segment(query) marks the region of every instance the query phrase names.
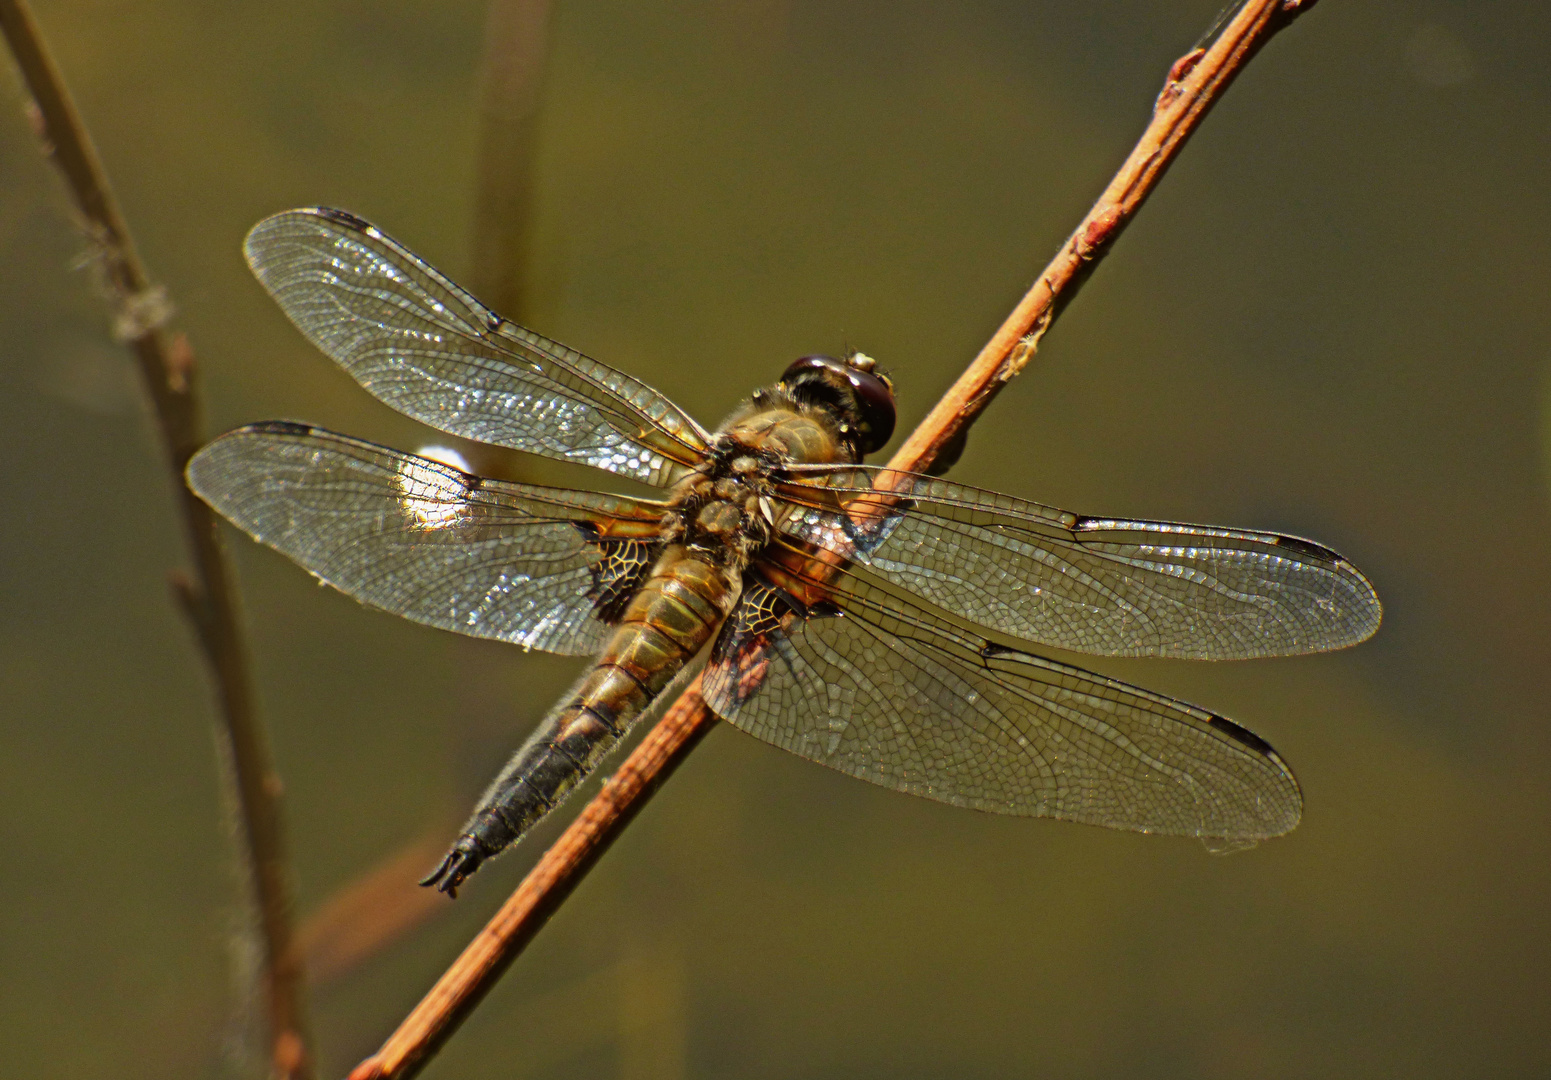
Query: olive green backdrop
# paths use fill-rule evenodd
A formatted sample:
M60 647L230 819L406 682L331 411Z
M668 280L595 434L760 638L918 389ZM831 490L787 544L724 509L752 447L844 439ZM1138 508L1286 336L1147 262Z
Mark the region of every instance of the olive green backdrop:
M870 788L724 729L713 732L425 1075L446 1078L1518 1077L1549 1070L1551 544L1549 540L1551 15L1541 4L1325 0L1254 61L1017 382L976 428L955 478L1082 511L1290 530L1338 548L1374 578L1387 609L1376 640L1340 655L1228 665L1098 661L1099 669L1225 712L1275 743L1303 781L1308 811L1298 831L1243 855L1211 857L1198 844L973 814ZM711 423L800 353L862 348L894 372L907 430L970 358L1096 195L1139 131L1167 68L1214 16L1218 0L969 3L557 1L539 139L525 323L643 377ZM142 398L93 289L58 181L37 154L10 74L0 77L0 1065L6 1076L168 1080L248 1074L239 994L242 913L214 755L208 681L164 584L183 552ZM305 344L244 269L239 242L254 220L291 205L334 204L366 216L459 278L471 268L482 3L38 0L38 15L79 98L150 267L170 289L203 366L212 431L260 418L300 418L414 450L430 435L378 404ZM418 836L450 833L480 786L577 671L578 664L460 640L363 609L234 535L263 708L284 776L302 913ZM551 825L429 923L313 993L324 1075L340 1075L387 1032L530 865ZM587 475L504 458L490 467L574 484Z

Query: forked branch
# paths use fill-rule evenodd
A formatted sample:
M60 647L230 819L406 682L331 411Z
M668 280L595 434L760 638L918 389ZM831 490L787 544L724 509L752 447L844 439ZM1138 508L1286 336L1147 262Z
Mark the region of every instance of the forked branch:
M969 427L996 394L1026 365L1051 323L1152 192L1193 131L1260 47L1298 14L1313 6L1313 0L1248 0L1208 45L1193 50L1173 64L1144 134L1105 191L988 344L891 460L890 468L920 473L952 463ZM350 1080L402 1080L415 1075L476 1005L653 793L716 721L700 697L698 679L690 685L528 875L522 884L379 1050L351 1071Z
M274 767L266 733L256 713L232 574L211 511L188 489L182 474L189 458L204 440L195 382L194 356L185 337L164 329L172 309L163 289L152 281L139 258L95 150L24 0L0 0L0 25L32 98L34 119L48 154L65 178L115 311L115 332L135 353L165 451L173 490L192 559L192 573L174 571L171 586L192 625L216 685L227 750L238 793L248 877L252 882L263 940L263 978L269 1025L269 1051L275 1075L290 1080L308 1080L313 1074L304 1023L301 968L292 930L290 893L280 817L281 784Z

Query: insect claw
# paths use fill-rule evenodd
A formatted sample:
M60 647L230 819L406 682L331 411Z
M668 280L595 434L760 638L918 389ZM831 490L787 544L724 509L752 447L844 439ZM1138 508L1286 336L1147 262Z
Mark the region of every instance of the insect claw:
M438 884L447 873L453 861L455 853L449 853L431 873L417 883L422 887L429 887Z
M423 887L436 887L455 900L457 888L476 870L483 860L477 841L469 837L462 837L434 871L418 883Z

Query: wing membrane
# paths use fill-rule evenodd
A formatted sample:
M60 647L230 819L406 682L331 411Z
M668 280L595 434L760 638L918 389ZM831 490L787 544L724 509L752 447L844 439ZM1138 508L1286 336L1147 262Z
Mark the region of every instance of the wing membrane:
M487 480L439 463L300 424L270 423L240 428L215 440L193 457L188 468L189 485L211 506L251 536L289 556L320 579L368 605L435 627L563 654L594 654L601 648L619 599L629 594L651 565L661 505L622 497Z
M378 398L411 417L458 436L600 468L664 487L700 458L708 436L694 420L641 381L504 320L413 253L361 219L334 209L301 209L275 215L254 226L245 243L246 256L257 277L304 334Z
M749 733L815 761L879 785L959 806L1012 815L1048 817L1137 831L1198 837L1227 846L1240 846L1293 829L1302 813L1300 789L1286 764L1266 743L1229 720L1167 697L990 642L952 620L893 595L852 571L825 586L830 599L807 609L767 582L752 577L716 645L702 682L706 700L718 714Z
M1372 636L1380 621L1381 607L1370 582L1341 555L1310 542L1280 535L1160 522L1087 518L1049 507L924 476L892 472L885 478L904 499L882 512L867 470L813 471L812 482L784 484L781 493L798 507L783 527L788 533L859 564L936 605L996 631L1052 647L1099 655L1231 659L1300 654L1346 647Z

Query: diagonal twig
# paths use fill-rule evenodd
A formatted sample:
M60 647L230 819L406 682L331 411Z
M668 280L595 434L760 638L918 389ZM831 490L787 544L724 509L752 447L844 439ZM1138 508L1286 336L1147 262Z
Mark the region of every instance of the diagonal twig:
M1254 54L1294 17L1313 6L1314 0L1247 0L1210 43L1190 51L1173 64L1144 133L1107 188L990 341L889 462L890 469L919 472L943 469L958 455L968 428L1004 385L1025 367L1045 332L1153 190L1197 126ZM352 1070L349 1080L404 1080L415 1075L462 1022L653 793L717 721L700 696L698 677L680 696L483 929L379 1050Z
M191 622L215 682L224 729L226 751L237 788L248 873L255 895L264 946L263 978L269 1025L269 1055L276 1074L288 1080L308 1080L313 1074L303 1015L301 967L292 932L290 889L280 815L281 782L273 764L267 734L257 715L233 580L212 512L185 485L182 471L203 438L193 353L185 337L164 329L172 309L163 289L151 280L138 255L92 143L24 0L0 0L0 25L32 98L33 114L48 153L65 178L110 297L115 306L115 334L133 350L153 406L193 567L192 572L173 571L172 590Z

